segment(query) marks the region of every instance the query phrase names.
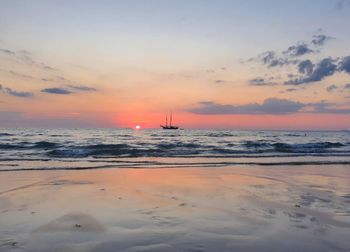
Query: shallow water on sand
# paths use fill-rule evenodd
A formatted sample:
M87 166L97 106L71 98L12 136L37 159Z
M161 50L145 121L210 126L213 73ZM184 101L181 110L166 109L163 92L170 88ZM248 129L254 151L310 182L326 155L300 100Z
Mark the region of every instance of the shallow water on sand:
M0 251L318 251L350 251L350 165L264 166L239 165L220 168L195 168L191 167L167 169L106 169L83 171L72 170L44 171L20 171L2 172L0 179Z

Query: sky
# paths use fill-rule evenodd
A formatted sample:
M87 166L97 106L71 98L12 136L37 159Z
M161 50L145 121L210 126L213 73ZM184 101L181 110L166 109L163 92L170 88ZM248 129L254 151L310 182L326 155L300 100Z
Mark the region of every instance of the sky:
M265 0L211 0L131 0L125 1L93 0L0 0L0 127L78 127L129 127L156 128L165 121L165 115L172 112L174 123L183 128L333 130L350 129L350 0Z

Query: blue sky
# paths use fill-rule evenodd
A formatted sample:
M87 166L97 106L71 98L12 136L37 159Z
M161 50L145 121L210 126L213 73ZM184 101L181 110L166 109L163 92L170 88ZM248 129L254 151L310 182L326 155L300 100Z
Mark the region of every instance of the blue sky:
M115 40L133 36L150 41L157 40L159 36L165 38L190 40L221 45L238 53L242 53L239 49L248 49L256 52L270 47L281 48L287 43L305 39L308 35L320 28L349 43L350 33L346 32L346 23L350 21L349 8L345 7L340 10L337 6L338 1L333 0L303 1L288 1L284 0L256 1L251 0L239 1L119 1L22 1L10 0L1 2L0 19L1 35L3 41L40 50L41 47L49 47L51 43L55 45L62 43L63 48L67 42L80 42L87 39L92 43L102 44L107 37ZM235 43L232 50L231 43Z

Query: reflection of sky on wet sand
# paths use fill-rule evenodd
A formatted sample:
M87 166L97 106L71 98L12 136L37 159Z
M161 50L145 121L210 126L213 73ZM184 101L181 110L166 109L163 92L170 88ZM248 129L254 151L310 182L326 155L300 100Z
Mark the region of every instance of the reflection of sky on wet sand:
M249 167L189 169L115 169L80 171L9 172L1 174L0 197L0 251L45 251L49 250L62 251L229 251L235 250L246 251L278 251L290 249L294 251L328 251L332 248L343 250L350 247L347 237L350 235L350 183L350 173L347 166L267 167Z

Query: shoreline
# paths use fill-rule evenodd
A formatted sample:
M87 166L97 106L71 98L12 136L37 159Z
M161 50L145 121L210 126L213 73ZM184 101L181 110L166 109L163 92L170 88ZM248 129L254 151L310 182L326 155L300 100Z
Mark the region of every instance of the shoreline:
M261 167L268 166L307 166L344 165L350 165L350 156L334 156L330 157L326 156L289 156L287 157L283 156L281 157L206 157L145 157L133 158L127 157L123 158L117 157L112 157L81 159L16 159L0 160L0 173L4 172L52 170L83 170L106 169L166 169L183 168L187 169L194 168L217 168L251 166Z

